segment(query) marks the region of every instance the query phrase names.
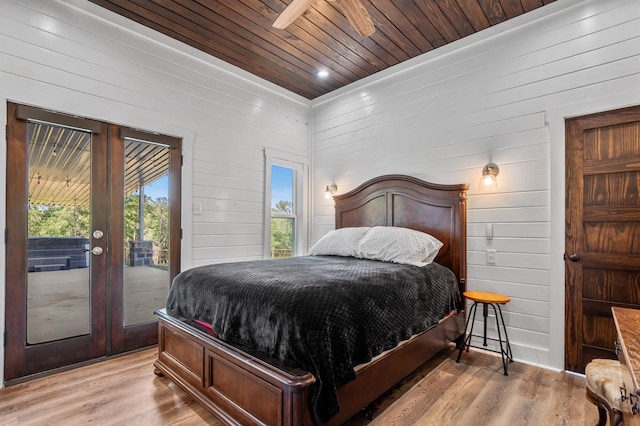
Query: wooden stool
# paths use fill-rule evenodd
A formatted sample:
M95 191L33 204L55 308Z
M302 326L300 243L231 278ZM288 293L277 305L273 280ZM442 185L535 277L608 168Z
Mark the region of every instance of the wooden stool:
M619 361L608 359L594 359L585 367L586 387L586 393L587 399L597 407L599 415L599 420L597 426L606 426L608 412L611 425L616 426L623 424L622 402L620 388L623 383L621 367Z
M513 361L513 358L501 309L501 305L508 303L511 299L505 295L489 292L484 292L468 291L463 293L465 298L474 302L470 309L465 328L465 339L459 350L457 362L460 361L463 350L469 351L478 303L481 303L483 307L484 331L483 340L483 346L487 347L487 340L495 340L499 342L500 350L504 371L504 375L508 375L507 367L508 363ZM496 321L496 327L498 334L498 339L487 338L487 327L488 305L493 308ZM503 342L500 326L504 333L505 342Z

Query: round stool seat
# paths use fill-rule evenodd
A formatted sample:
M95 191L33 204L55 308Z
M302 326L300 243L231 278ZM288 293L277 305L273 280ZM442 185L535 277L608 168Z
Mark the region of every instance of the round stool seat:
M510 301L510 297L501 294L490 292L467 291L463 293L464 297L478 303L488 303L505 304Z

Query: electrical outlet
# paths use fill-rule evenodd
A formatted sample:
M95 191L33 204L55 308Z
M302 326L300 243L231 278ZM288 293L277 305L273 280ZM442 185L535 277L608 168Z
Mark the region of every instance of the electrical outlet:
M496 257L496 250L494 249L487 249L486 252L486 264L489 265L496 265L497 260Z

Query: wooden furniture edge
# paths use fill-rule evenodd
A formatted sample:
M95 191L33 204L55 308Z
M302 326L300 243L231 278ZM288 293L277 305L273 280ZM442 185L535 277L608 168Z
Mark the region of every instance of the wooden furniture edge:
M397 174L389 174L370 179L354 189L343 194L333 196L335 207L335 228L354 226L400 226L434 234L444 244L435 260L453 271L458 280L460 295L466 290L467 264L467 232L466 228L467 218L467 198L468 184L438 184L427 182L412 176ZM411 199L425 207L449 213L449 223L441 223L427 216L416 215L405 217L397 211L404 207L395 205L397 196ZM370 207L377 200L382 200L381 206Z
M291 368L276 368L265 360L244 352L167 314L164 309L156 312L158 319L158 357L154 364L157 374L165 375L178 385L188 394L227 424L241 424L236 417L255 424L266 424L253 414L250 407L244 407L225 394L225 389L215 389L221 402L212 400L211 393L215 386L210 366L211 358L215 357L238 368L251 383L256 383L259 388L267 384L282 393L282 424L293 425L312 424L306 405L310 392L310 387L315 381L314 375L302 370ZM187 352L189 346L199 353L196 359ZM182 339L179 344L167 343L168 335L172 339Z
M640 310L627 308L618 306L612 306L611 310L617 335L616 348L616 353L619 359L623 382L620 393L624 393L625 397L622 403L622 420L625 425L640 425L640 414L637 409L640 405L640 387L638 381L638 375L640 371L640 334L638 331L638 323L640 323ZM635 412L632 410L635 405Z
M338 395L341 405L341 411L331 419L328 425L340 425L352 417L362 409L446 347L452 342L458 344L464 332L465 318L464 312L458 312L404 343L391 350L384 356L374 360L357 371L357 378L338 388ZM349 394L349 398L344 397Z

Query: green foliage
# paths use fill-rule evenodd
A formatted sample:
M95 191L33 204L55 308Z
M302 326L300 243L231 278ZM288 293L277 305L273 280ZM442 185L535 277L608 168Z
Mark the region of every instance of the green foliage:
M28 213L28 236L54 236L63 237L80 236L89 237L91 232L90 225L90 212L88 208L73 206L45 206L39 205L30 207ZM169 245L169 205L167 197L159 197L153 200L146 195L144 204L145 222L144 240L154 240L154 245L163 250L167 250ZM124 224L124 233L126 241L139 239L140 222L139 217L139 194L133 194L125 199Z
M28 212L28 231L30 236L61 236L65 237L78 236L88 236L90 232L90 224L89 211L87 208L75 206L31 206Z
M164 197L159 197L153 200L149 196L145 196L144 205L144 240L153 240L154 244L162 249L168 249L169 231L169 207L168 198ZM140 227L139 212L139 194L133 194L125 199L125 240L139 240Z
M139 220L139 194L132 194L125 199L124 226L124 230L125 240L129 241L134 240L139 240L139 231L140 227Z
M168 249L169 245L169 205L168 198L164 197L159 197L152 201L148 196L145 200L145 240L151 240L162 249Z
M271 257L291 257L294 245L294 223L295 219L287 217L271 217ZM289 201L284 201L282 200L277 203L275 208L271 208L273 212L292 213L292 203Z

